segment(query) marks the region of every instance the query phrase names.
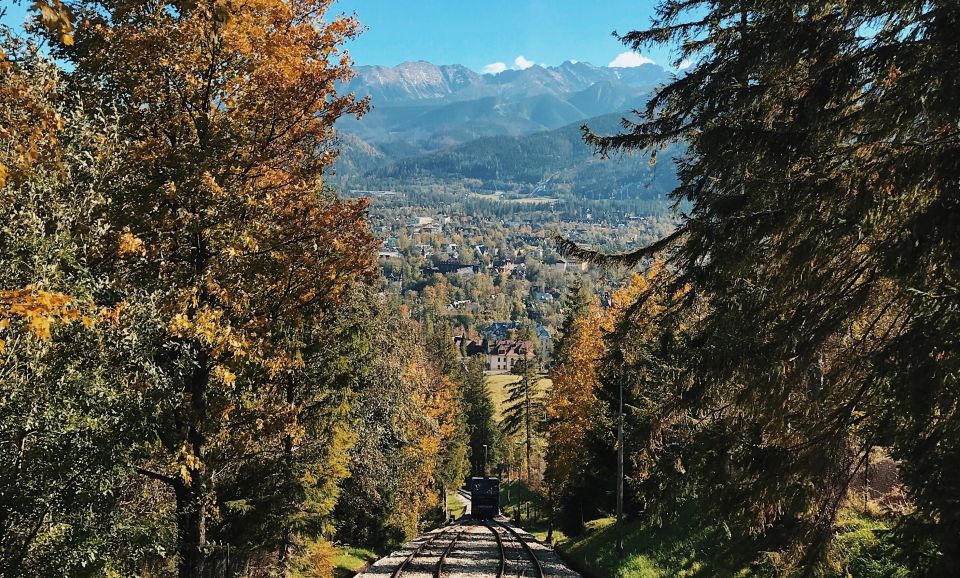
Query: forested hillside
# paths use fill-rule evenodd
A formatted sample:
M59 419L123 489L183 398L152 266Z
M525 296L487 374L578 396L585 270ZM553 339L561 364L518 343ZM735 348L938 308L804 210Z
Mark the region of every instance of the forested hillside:
M338 173L337 181L347 188L400 188L411 182L451 186L468 180L476 191L502 191L523 194L583 200L663 199L677 185L673 160L684 148L680 143L660 152L655 163L647 152L600 158L583 140L582 125L601 133L613 133L620 125L621 113L592 118L557 129L520 137L502 136L484 137L436 152L392 161L384 154L365 144L350 140Z

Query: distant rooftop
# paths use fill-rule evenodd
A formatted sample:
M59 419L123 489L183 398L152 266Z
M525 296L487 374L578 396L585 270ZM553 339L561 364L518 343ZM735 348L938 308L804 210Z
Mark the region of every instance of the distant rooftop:
M481 332L488 338L501 340L507 339L509 332L519 330L521 326L520 321L499 321L491 324ZM551 339L550 333L543 325L538 323L536 329L539 339Z

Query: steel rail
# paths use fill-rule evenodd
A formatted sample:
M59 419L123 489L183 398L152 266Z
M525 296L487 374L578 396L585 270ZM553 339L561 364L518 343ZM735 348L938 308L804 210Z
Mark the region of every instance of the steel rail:
M406 566L428 546L434 543L439 538L449 532L449 528L444 528L444 529L436 533L427 540L424 541L415 548L414 551L404 558L391 574L391 578L399 578Z
M544 575L541 563L529 545L519 534L513 527L494 520L496 524L506 529L520 544L532 562L536 574L536 578L544 578Z
M454 546L463 533L464 529L460 529L446 547L444 551L436 564L433 576L436 578L442 578L442 570L444 562Z
M497 578L503 578L506 567L506 558L505 549L499 532L492 526L488 520L484 520L484 525L494 534L496 542L498 546L500 559L498 565Z

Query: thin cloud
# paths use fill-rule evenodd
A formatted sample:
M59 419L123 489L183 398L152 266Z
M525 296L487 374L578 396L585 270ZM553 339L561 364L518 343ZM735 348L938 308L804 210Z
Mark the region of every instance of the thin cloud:
M531 67L535 65L536 63L527 59L522 55L518 55L514 61L515 67L521 70L524 70Z
M646 64L656 64L653 60L634 51L627 51L620 54L609 63L608 66L614 68L620 68L637 67Z
M691 59L684 59L678 64L677 69L680 70L684 70L691 67L694 63Z
M485 65L481 71L485 74L499 74L507 69L507 65L502 62L496 62Z

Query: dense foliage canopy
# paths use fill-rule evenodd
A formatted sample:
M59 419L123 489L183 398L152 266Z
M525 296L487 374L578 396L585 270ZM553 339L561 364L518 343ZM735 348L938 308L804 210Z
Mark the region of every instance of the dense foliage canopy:
M330 1L174 2L37 2L38 25L19 38L4 30L0 68L0 354L0 456L0 576L156 575L330 575L332 550L327 543L346 530L350 516L337 511L337 505L375 492L390 508L374 512L374 523L394 528L393 541L416 535L446 489L457 486L467 461L457 386L415 337L394 348L396 334L418 334L397 311L386 312L370 289L377 243L366 220L367 201L339 199L322 180L336 156L334 122L343 115L363 115L368 103L335 91L352 73L341 44L360 31L356 19L332 14ZM386 472L363 469L379 454L394 468ZM44 35L59 66L36 48ZM393 419L370 421L377 408Z
M783 571L814 572L830 568L832 527L853 483L870 464L873 447L890 448L914 511L898 518L901 542L916 568L933 575L952 575L960 565L960 482L955 465L960 447L956 337L958 333L958 140L957 29L960 13L954 3L868 2L817 4L798 2L666 2L651 29L623 34L622 40L636 50L649 43L676 43L696 66L658 91L640 118L625 122L622 135L586 135L602 154L688 143L687 155L677 161L680 183L672 197L690 205L680 229L661 243L624 255L603 257L566 245L572 253L618 263L634 263L660 252L670 263L658 290L666 308L651 319L623 318L620 334L634 354L612 359L614 374L631 388L636 491L649 516L669 516L679 501L695 498L703 510L738 534L756 537L756 549L776 553L775 562Z

